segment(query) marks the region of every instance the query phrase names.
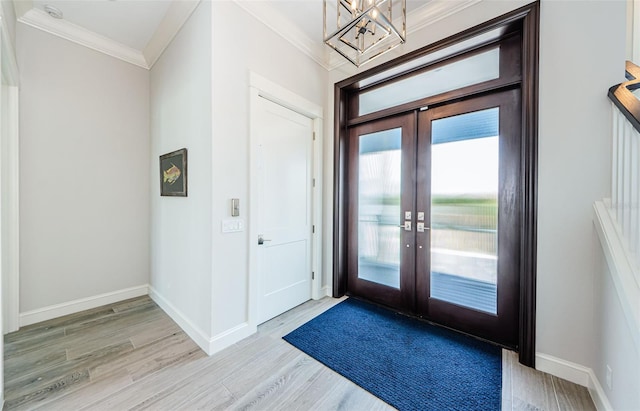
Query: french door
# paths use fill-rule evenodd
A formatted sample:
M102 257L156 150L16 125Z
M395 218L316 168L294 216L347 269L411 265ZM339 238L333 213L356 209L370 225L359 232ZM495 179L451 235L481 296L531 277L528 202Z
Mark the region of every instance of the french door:
M522 193L520 105L519 90L510 90L350 127L348 145L348 206L347 289L349 293L422 317L434 322L511 347L517 346L518 330L520 236L518 230L520 226Z

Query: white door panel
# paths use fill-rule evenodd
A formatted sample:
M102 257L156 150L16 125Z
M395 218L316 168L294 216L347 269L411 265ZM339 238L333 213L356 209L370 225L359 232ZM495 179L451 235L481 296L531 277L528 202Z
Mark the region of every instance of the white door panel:
M262 323L310 299L311 295L311 243L312 133L312 120L286 108L259 97L260 106L257 125L258 163L258 214L257 227L265 242L258 246L258 265L259 287L258 322Z

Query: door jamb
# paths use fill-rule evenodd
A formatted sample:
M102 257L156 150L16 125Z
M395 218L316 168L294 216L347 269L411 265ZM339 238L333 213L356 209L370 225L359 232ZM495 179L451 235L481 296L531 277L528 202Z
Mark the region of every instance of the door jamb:
M323 135L322 131L323 117L323 111L322 107L253 72L249 72L250 105L249 110L250 121L249 134L249 197L248 232L249 272L248 281L249 285L248 306L248 320L249 326L255 329L258 320L257 303L259 295L257 272L257 240L258 233L254 218L259 214L255 198L258 188L256 176L258 155L255 148L257 121L256 116L259 102L258 98L264 98L298 113L312 120L315 138L312 142L312 177L315 183L312 187L312 223L315 229L311 236L311 262L312 270L315 274L311 281L311 298L317 300L328 294L322 287L323 272L322 261L322 222L323 186L322 180L323 170Z

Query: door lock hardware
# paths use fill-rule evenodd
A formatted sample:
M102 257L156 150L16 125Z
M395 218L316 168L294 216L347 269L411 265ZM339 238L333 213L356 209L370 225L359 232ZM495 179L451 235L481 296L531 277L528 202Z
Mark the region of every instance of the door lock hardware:
M405 231L411 231L411 221L405 221L404 223L404 227Z
M417 220L420 221L424 221L425 217L425 213L423 212L418 212L417 215Z
M407 220L411 220L412 218L412 212L410 211L405 211L405 218L403 219Z

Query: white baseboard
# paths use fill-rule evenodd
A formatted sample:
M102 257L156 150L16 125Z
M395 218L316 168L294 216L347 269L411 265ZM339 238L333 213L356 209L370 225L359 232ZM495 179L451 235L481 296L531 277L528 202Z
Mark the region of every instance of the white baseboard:
M160 294L151 286L149 286L149 295L153 301L161 307L165 313L171 317L178 325L205 353L209 354L210 346L210 339L205 332L204 332L198 327L193 324L185 315Z
M332 297L332 291L331 287L327 286L325 286L321 288L321 293L322 297L328 296L326 297Z
M589 370L590 376L590 383L588 387L591 396L598 411L613 411L613 408L607 397L603 388L592 369Z
M147 295L149 291L149 284L138 286L125 289L67 302L46 307L22 313L19 316L19 322L20 326L25 326L75 313L132 298Z
M590 368L574 363L549 355L541 353L536 353L536 369L585 387L588 389L594 403L599 411L614 411L602 387L593 370Z
M536 369L585 387L589 387L590 373L590 369L581 365L577 364L555 357L541 353L536 353Z
M211 338L209 344L209 349L207 353L208 355L212 355L257 332L257 326L251 326L247 321L221 333Z
M251 326L246 322L238 325L215 336L210 337L198 327L193 324L185 315L160 294L154 288L150 286L149 291L150 296L182 329L207 355L212 355L257 332L257 326Z

